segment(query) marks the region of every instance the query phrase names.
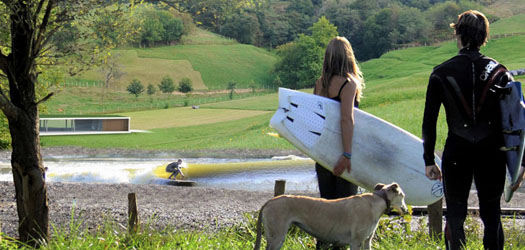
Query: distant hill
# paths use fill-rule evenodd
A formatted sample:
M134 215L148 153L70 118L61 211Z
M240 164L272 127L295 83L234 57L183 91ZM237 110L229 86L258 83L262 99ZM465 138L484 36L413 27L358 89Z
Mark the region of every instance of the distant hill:
M122 54L118 60L122 65L121 70L125 73L123 77L115 81L117 85L127 86L132 79L139 79L145 86L149 83L157 85L164 76L171 76L177 84L180 79L187 77L192 80L194 88L198 90L215 89L226 89L229 82L235 82L238 88L242 87L248 88L251 82L260 87L268 87L273 79L271 71L277 59L275 55L265 50L249 45L240 44L234 41L201 29L196 29L192 34L183 38L180 45L140 49L135 48L115 50L112 54ZM89 71L78 78L83 80L103 81L103 75L98 68Z
M486 8L487 13L489 13L500 17L501 18L505 18L513 15L524 14L525 14L525 2L522 0L496 0Z

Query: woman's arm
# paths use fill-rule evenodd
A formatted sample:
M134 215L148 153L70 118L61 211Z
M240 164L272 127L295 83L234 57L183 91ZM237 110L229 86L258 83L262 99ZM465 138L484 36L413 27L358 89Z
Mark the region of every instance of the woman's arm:
M341 99L341 119L340 123L341 125L342 139L343 149L345 153L352 153L352 142L354 130L354 105L356 94L357 89L356 84L353 80L349 80L345 87L342 89L340 97ZM334 174L338 176L342 174L346 169L349 173L351 170L351 160L348 158L342 155L336 165L334 169Z

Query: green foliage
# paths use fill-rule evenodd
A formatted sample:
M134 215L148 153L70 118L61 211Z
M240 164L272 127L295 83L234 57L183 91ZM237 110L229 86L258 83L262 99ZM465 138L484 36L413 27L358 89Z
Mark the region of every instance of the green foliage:
M336 27L332 24L330 22L325 16L320 17L317 22L313 24L313 26L309 28L312 34L311 37L316 41L318 46L322 48L326 48L326 47L330 41L330 40L339 35L338 34L337 27Z
M273 86L277 88L282 86L283 84L279 76L277 75L274 79L272 83Z
M311 28L312 36L309 36L301 34L298 39L291 43L279 47L277 52L280 58L276 65L274 70L277 74L285 87L296 89L311 87L315 84L315 81L321 73L324 53L327 43L338 34L335 26L329 23L327 19L322 16Z
M236 39L238 42L246 44L255 44L257 40L257 35L260 33L258 19L253 15L249 15L245 13L235 14L227 18L225 22L222 26L220 30L220 34L229 37Z
M193 91L193 89L191 81L189 78L183 78L179 81L178 90L179 92L186 93Z
M155 94L157 90L155 86L152 84L148 84L147 89L147 94L151 96L151 95Z
M428 15L430 19L433 24L433 28L436 30L445 30L449 29L449 24L457 21L457 17L460 12L460 8L458 4L454 2L448 1L443 3L437 4L428 10Z
M10 136L8 123L7 119L3 113L1 111L0 114L0 149L5 149L9 148L11 144L11 140Z
M138 80L135 79L128 85L127 90L129 93L135 95L135 98L138 99L138 97L143 91L144 93L144 87L142 83Z
M140 17L143 21L140 36L140 46L151 47L160 44L168 45L176 41L180 40L184 32L184 25L181 19L177 18L170 12L163 10L156 10L153 6L147 5L140 10Z
M165 77L164 77L158 86L161 92L171 94L174 90L175 92L175 86L174 82L172 78L168 76L167 76Z
M392 9L383 9L373 16L367 19L364 29L365 29L364 38L366 44L363 48L365 54L372 58L378 57L382 54L390 49L395 40L394 14Z

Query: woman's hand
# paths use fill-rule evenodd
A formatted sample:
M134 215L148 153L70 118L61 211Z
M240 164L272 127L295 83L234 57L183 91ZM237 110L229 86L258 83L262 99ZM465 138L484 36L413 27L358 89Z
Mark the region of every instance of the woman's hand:
M334 175L339 176L346 170L347 170L349 174L351 171L351 160L342 155L341 155L339 159L334 168L334 172L333 170Z
M434 165L430 165L425 167L425 173L428 179L429 178L431 180L442 180L442 176L440 168L435 164Z

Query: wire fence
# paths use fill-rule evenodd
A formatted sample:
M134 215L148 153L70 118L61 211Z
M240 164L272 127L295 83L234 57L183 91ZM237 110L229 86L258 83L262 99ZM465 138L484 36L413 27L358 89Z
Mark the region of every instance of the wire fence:
M423 43L415 42L417 43L399 44L393 46L395 47L389 50L390 51L403 49L419 47L434 46L438 46L444 43L453 42L456 40L454 39L448 39L446 40L437 41L431 42L421 42ZM504 38L516 36L520 36L525 35L525 32L513 32L511 33L506 33L502 34L492 35L489 38L494 40Z

